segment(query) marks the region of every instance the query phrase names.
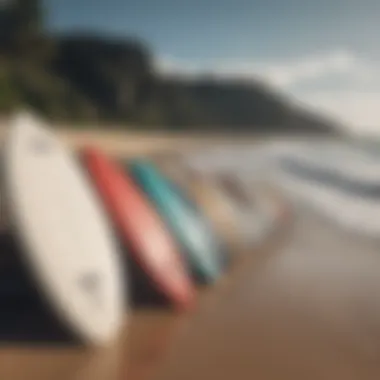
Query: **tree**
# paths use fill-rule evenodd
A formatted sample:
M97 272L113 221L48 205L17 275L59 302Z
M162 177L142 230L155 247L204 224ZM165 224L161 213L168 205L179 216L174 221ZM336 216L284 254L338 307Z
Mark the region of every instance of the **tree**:
M7 113L13 110L20 102L20 97L17 88L13 82L13 79L11 74L4 65L0 65L0 113Z
M35 57L45 56L47 51L49 50L46 37L44 35L44 21L42 4L40 0L8 0L7 4L2 6L0 10L0 53L21 57Z

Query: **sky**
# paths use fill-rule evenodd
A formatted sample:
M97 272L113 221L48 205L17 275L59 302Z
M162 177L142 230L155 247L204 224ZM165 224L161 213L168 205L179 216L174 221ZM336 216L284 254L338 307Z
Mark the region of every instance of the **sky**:
M192 76L206 72L225 77L230 76L263 81L307 106L333 117L345 124L350 130L360 133L380 133L380 0L216 0L141 0L137 1L119 0L46 0L48 25L54 31L68 31L76 29L97 30L113 35L138 37L148 44L156 57L157 69L164 73L174 72Z

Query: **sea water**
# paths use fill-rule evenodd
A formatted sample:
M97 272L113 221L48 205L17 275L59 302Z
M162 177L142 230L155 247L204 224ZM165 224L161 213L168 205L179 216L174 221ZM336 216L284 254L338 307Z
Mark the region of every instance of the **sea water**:
M361 141L354 141L314 140L310 139L302 141L271 141L260 144L255 144L236 147L226 145L215 150L209 149L187 157L188 164L197 170L212 174L221 173L231 173L246 180L257 181L269 181L279 187L291 201L297 204L301 203L326 218L343 228L376 238L380 235L380 143L368 143Z

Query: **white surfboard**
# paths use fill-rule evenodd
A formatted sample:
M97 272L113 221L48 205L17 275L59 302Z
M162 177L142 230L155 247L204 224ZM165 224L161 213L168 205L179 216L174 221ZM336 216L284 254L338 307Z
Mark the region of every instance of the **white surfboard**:
M125 302L122 267L114 238L106 216L94 191L72 155L47 128L29 114L23 113L17 115L11 122L10 128L4 148L4 186L12 225L24 248L26 262L40 289L62 322L81 339L87 343L102 344L112 340L116 336L124 322Z

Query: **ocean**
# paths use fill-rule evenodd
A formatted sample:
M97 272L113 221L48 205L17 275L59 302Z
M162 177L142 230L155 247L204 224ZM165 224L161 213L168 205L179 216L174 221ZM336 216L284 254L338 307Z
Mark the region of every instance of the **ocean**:
M360 140L338 141L320 140L284 141L270 141L253 145L249 147L233 147L229 146L217 147L186 157L187 163L193 168L210 174L223 173L230 173L235 175L244 183L251 186L256 182L268 182L280 188L284 194L293 204L308 208L337 227L365 236L377 239L380 234L380 143Z

